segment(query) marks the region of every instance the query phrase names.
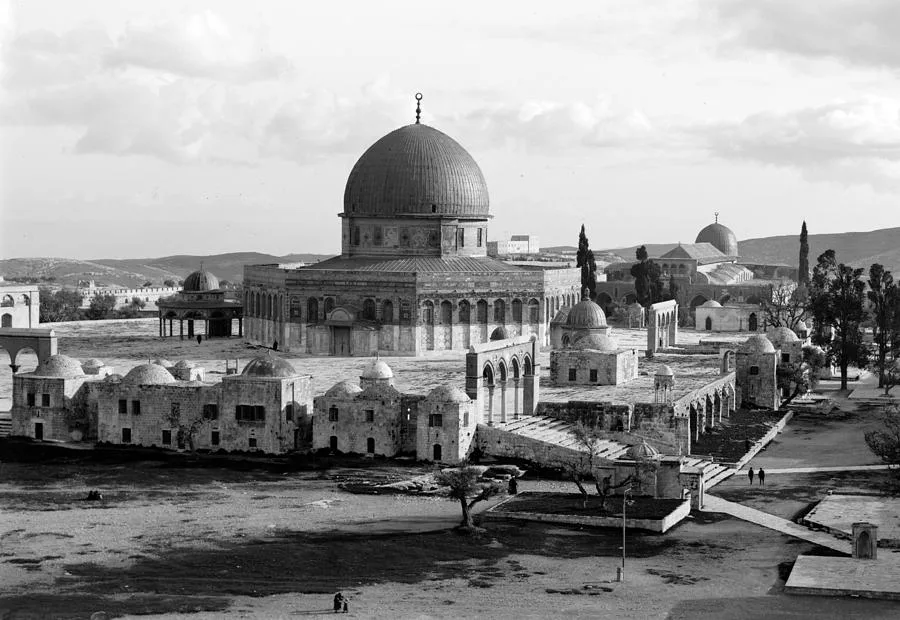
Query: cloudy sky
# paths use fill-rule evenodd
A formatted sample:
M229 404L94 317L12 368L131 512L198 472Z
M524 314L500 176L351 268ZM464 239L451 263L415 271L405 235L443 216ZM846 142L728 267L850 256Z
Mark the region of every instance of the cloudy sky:
M537 233L544 244L574 244L583 221L595 249L651 242L690 242L715 213L742 238L797 233L804 218L812 234L900 226L900 3L895 0L689 0L449 2L226 0L23 0L0 3L0 149L0 256L132 257L256 250L276 254L337 251L344 182L354 162L376 138L414 120L414 93L424 92L423 121L456 138L479 162L489 185L493 215L490 234Z

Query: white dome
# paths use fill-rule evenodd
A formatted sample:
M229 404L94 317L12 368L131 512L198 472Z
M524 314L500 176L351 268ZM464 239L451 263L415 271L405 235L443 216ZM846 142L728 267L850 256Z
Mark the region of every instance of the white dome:
M377 358L363 371L362 375L360 375L361 379L390 379L394 377L392 370L385 362Z

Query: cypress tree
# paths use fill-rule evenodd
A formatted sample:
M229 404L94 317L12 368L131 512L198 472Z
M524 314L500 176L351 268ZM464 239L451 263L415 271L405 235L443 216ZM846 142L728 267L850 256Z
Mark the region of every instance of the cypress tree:
M596 262L592 251L589 246L589 242L585 231L585 227L582 223L579 239L578 249L576 259L576 266L581 269L581 284L582 290L588 288L591 300L595 297L596 281L595 277L596 267Z
M798 274L798 285L809 287L809 249L807 227L805 220L802 225L800 237L799 267Z

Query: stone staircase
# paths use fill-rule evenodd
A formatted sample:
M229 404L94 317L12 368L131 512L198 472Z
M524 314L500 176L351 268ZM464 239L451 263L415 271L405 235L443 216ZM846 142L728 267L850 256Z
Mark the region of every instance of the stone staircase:
M572 423L552 417L534 415L494 425L498 430L514 433L535 440L553 444L562 447L580 451L586 451L584 446L576 439L573 431L574 427ZM629 446L621 442L610 440L601 440L597 442L598 449L597 453L601 458L614 459L624 455Z
M8 412L2 412L0 415L0 437L6 437L10 435L11 429L11 414Z
M731 467L706 459L688 456L684 461L684 465L690 467L698 467L702 468L704 480L704 486L707 491L714 486L731 476L735 474L737 470Z

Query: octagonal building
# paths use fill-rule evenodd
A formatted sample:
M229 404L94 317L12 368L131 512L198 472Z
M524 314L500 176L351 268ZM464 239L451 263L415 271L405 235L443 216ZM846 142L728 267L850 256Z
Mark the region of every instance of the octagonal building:
M487 257L488 224L491 218L488 185L475 159L452 137L420 122L416 122L392 131L369 147L351 170L345 187L341 220L341 255L309 266L255 265L244 268L244 310L246 339L269 346L276 340L284 350L321 355L355 356L388 355L419 355L434 350L465 350L471 345L486 342L499 327L511 337L535 334L543 345L548 342L549 320L560 307L574 304L579 296L580 275L577 269L527 269Z

